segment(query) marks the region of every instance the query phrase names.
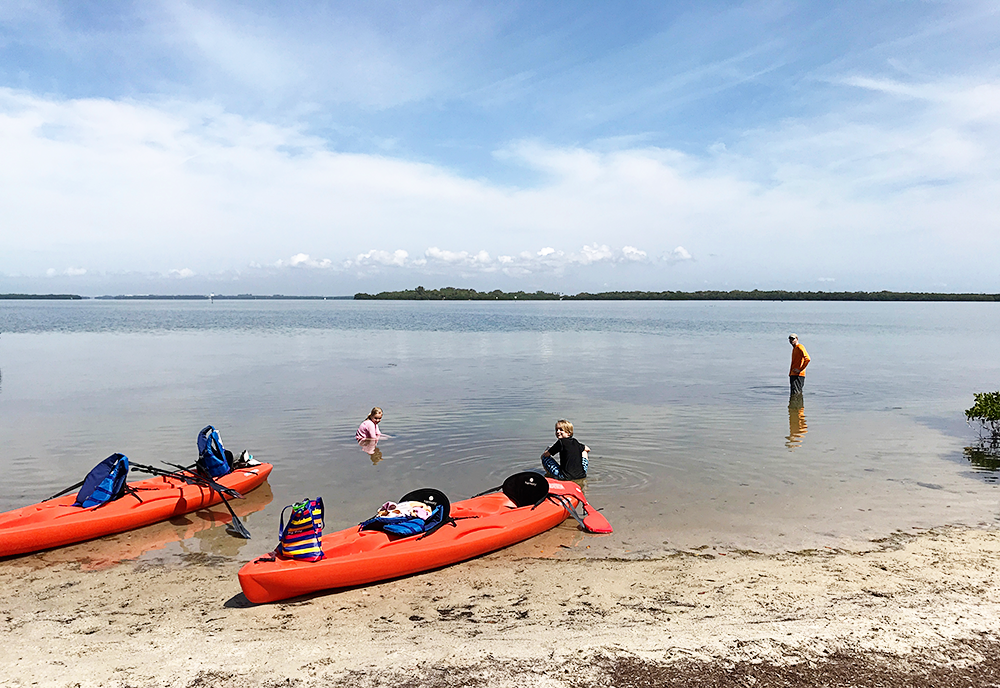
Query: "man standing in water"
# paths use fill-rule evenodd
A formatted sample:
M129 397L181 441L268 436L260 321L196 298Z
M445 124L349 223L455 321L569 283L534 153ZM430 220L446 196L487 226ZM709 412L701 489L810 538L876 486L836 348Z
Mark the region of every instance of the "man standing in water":
M788 336L789 343L792 347L792 352L791 365L789 374L790 380L790 392L792 396L798 395L802 395L805 379L805 370L811 360L804 346L798 343L798 339L797 334L793 333Z

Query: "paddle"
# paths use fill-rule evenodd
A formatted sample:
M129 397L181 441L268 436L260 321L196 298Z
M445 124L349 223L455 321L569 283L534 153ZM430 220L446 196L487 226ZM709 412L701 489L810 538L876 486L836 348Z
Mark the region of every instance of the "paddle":
M158 476L177 478L188 483L210 488L216 491L233 518L227 527L227 531L245 539L251 539L251 535L239 519L226 498L226 493L235 498L243 498L242 494L232 488L228 488L205 476L195 473L189 468L173 464L167 463L180 471L168 471L150 466L132 463L132 468Z
M612 533L613 529L607 519L588 503L580 487L574 483L548 481L548 496L565 508L580 524L585 531L596 534L605 534ZM581 518L569 500L569 496L575 499L584 507L584 517ZM474 498L502 490L504 486L499 486L477 494ZM544 501L545 496L539 502Z
M70 492L83 486L85 479L67 488L42 501L49 501L64 495Z
M606 534L614 532L612 527L606 518L589 504L578 486L574 484L568 488L565 483L555 483L549 482L549 494L556 497L560 504L562 504L587 532L598 534ZM571 506L565 502L570 496L576 499L584 507L584 516L582 519Z
M232 495L236 498L242 499L243 495L233 489L224 487L209 477L199 474L195 474L185 467L167 462L166 463L179 469L202 480L219 494L221 500L233 518L227 527L227 531L245 539L251 539L251 535L249 531L239 519L226 498L225 494L228 493Z
M83 486L87 479L85 479L73 485L42 501L51 501ZM126 484L123 487L124 491L123 494L126 493L130 494L136 498L140 503L142 500L134 489Z
M210 477L194 471L189 467L185 467L167 462L167 465L175 467L181 471L181 477L191 476L202 484L210 487L221 494L225 494L236 499L242 499L245 497L235 489L226 487L218 483Z

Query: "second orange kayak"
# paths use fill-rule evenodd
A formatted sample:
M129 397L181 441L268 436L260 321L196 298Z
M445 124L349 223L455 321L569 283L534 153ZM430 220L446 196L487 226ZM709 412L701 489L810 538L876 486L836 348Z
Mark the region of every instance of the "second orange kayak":
M357 526L322 536L324 559L314 562L291 559L263 557L244 565L239 573L240 584L247 599L255 603L272 602L323 590L355 586L409 575L438 568L473 558L528 539L560 524L569 516L568 511L558 502L546 499L536 506L518 506L501 491L450 504L450 516L455 520L424 536L394 536L379 530L360 530ZM581 490L575 483L549 480L552 490L567 496L575 508L585 501Z

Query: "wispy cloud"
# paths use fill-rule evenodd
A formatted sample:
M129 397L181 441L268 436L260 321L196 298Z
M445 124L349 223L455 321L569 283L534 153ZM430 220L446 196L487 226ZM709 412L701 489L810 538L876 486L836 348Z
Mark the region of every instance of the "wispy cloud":
M57 270L54 268L50 268L46 270L46 276L50 277L59 276L78 277L87 274L86 268L69 267L61 271Z
M430 247L417 257L411 259L407 251L400 249L393 251L371 250L339 266L331 266L325 261L321 264L311 261L300 261L304 265L350 271L370 271L377 274L383 268L390 267L417 274L446 274L451 270L460 269L466 274L502 274L510 276L537 274L562 275L566 269L597 264L653 263L645 251L629 246L615 250L606 245L585 245L575 251L565 251L547 247L535 251L525 250L513 255L501 255L494 257L485 249L476 252L443 250L437 247ZM662 259L666 262L692 258L681 246ZM291 267L290 263L279 261L279 267Z
M898 280L883 286L905 288L932 272L951 284L999 285L992 266L1000 252L1000 224L995 203L1000 187L1000 81L986 76L904 82L854 75L838 84L868 98L815 116L785 119L770 127L750 130L699 155L653 146L610 147L560 146L536 139L511 141L498 150L497 165L530 170L534 181L503 184L399 156L338 152L303 127L241 117L209 102L45 98L15 89L0 89L0 145L6 158L0 172L3 244L0 273L50 275L50 265L87 265L88 276L133 269L191 278L256 266L332 275L411 274L536 276L540 281L584 266L636 266L615 273L616 279L662 281L681 275L693 282L739 280L744 287L762 280L813 281L815 274L836 274L840 283L854 288L859 274Z
M410 255L407 251L400 249L392 251L385 251L373 249L365 253L359 254L353 263L349 261L345 264L346 267L371 265L382 266L391 266L400 267L405 266Z
M332 267L333 263L330 259L315 259L304 253L299 253L286 260L280 259L274 263L277 268L317 268L324 269Z

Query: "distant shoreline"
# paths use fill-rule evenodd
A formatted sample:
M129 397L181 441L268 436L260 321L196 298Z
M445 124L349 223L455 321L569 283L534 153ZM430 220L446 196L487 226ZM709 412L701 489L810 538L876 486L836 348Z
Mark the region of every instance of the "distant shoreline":
M539 291L533 292L503 292L499 290L488 292L458 288L426 289L418 287L412 290L380 292L376 294L357 293L352 296L286 295L260 295L248 294L226 295L106 295L91 297L69 294L0 294L0 300L137 300L141 301L176 300L182 301L227 300L348 300L477 301L759 301L899 302L1000 302L1000 294L972 293L895 292L889 291L867 292L815 292L768 290L697 291L693 292L673 291L654 292L640 291L622 291L591 293L565 294Z
M78 295L62 294L47 294L43 295L35 294L0 294L0 299L7 300L82 300L84 297Z
M504 300L563 301L567 300L586 301L606 300L619 301L916 301L991 302L1000 301L1000 294L898 292L882 291L876 292L811 292L770 290L698 291L694 292L668 291L660 292L624 291L593 293L583 292L573 295L544 292L502 292L498 290L483 293L472 289L447 288L428 290L418 286L415 290L384 292L376 294L359 293L354 295L354 300Z

